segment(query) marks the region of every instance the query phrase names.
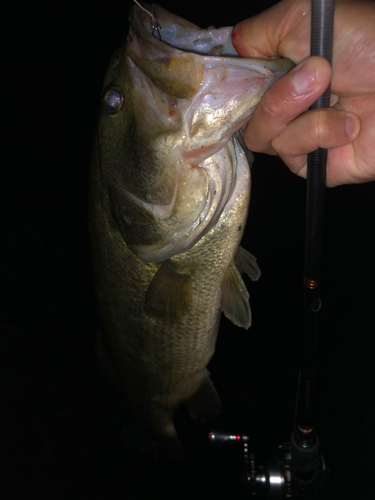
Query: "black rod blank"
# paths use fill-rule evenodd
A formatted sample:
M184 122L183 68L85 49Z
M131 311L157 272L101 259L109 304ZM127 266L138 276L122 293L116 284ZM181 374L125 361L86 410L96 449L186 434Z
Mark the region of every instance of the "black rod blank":
M306 280L316 281L321 279L324 208L326 173L327 150L320 148L308 155L307 168L307 190L306 213L305 258L304 276ZM311 55L323 57L332 65L333 24L334 6L334 0L312 0L311 27ZM321 97L312 105L309 109L328 108L330 104L330 84Z
M327 150L320 148L308 155L307 170L306 223L305 244L304 287L304 305L303 334L301 354L301 365L296 414L299 429L312 429L314 420L314 395L315 363L319 312L321 307L320 286L322 271L323 232ZM332 65L334 0L312 0L311 29L311 55L323 57ZM330 101L330 85L323 94L309 109L329 107Z

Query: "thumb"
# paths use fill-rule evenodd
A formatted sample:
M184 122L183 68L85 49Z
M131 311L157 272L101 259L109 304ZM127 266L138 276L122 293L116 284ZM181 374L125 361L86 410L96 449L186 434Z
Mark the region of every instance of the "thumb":
M284 0L256 16L246 19L235 26L232 33L232 42L235 49L241 57L259 58L286 57L297 63L309 56L310 46L310 22L311 8L309 0Z

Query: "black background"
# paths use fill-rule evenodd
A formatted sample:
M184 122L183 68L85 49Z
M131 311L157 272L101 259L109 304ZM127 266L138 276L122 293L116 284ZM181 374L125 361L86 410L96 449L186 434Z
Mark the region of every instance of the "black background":
M183 408L175 419L187 455L181 463L130 456L121 443L120 435L125 407L121 395L114 393L97 375L93 343L98 323L92 286L86 212L88 168L101 87L110 56L128 34L127 15L132 2L115 0L107 2L17 4L17 10L3 17L12 24L12 37L7 40L3 69L3 117L1 181L1 301L0 308L1 408L0 495L2 499L142 499L156 497L168 499L206 499L245 498L241 491L241 450L235 445L210 448L205 441L210 429L249 434L259 464L263 464L279 443L290 440L298 369L297 347L302 321L302 285L305 203L305 181L291 174L279 159L257 154L253 167L252 201L243 246L256 255L263 274L258 284L248 283L254 322L249 332L235 327L223 317L216 352L209 368L223 404L223 415L205 426L190 420ZM331 498L371 498L375 491L371 483L375 464L374 361L374 204L375 184L369 184L327 189L324 258L324 293L318 357L318 415L317 428L332 474ZM162 6L203 27L232 25L267 8L272 2L245 3L238 1L226 4L195 0L181 4L168 0Z

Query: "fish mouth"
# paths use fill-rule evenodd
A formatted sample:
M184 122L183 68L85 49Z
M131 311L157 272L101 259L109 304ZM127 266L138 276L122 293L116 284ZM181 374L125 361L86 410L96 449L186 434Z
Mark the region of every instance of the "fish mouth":
M154 221L153 229L158 235L154 242L139 244L135 240L130 249L144 262L159 262L190 249L217 223L237 186L238 159L242 154L242 148L233 136L250 118L263 93L279 77L293 67L293 63L286 59L263 60L240 58L231 43L232 27L202 29L194 24L166 11L156 4L150 5L143 3L132 8L130 15L130 30L125 50L132 72L133 85L139 95L142 88L142 98L137 101L137 121L144 134L149 134L145 140L146 145L153 141L153 148L164 153L163 161L155 162L155 169L158 173L151 184L141 190L136 186L137 177L124 184L123 194L136 207ZM167 186L160 181L167 178L172 179L178 184L171 183ZM142 123L152 123L152 134ZM154 102L158 103L158 114L153 108Z
M210 26L204 29L180 17L165 10L157 4L150 5L141 1L131 9L129 21L134 32L144 40L157 46L163 46L169 45L173 54L177 50L208 56L224 58L229 57L233 59L231 64L245 66L250 64L274 71L287 72L295 65L292 61L282 58L278 58L266 60L247 58L240 58L232 43L232 26L217 28Z
M156 4L149 5L143 2L139 2L142 7L134 6L134 16L131 16L130 21L138 33L140 28L158 39L162 42L168 44L173 48L202 55L213 55L234 56L239 57L232 44L231 39L232 27L225 27L217 29L213 26L203 29L196 25L186 20L168 12Z
M186 99L191 99L192 105L184 110L185 121L188 135L197 137L196 131L202 126L213 125L218 132L223 131L222 138L230 136L245 125L266 89L277 79L295 66L292 61L284 58L277 58L268 60L239 57L231 41L232 27L215 28L211 27L204 29L163 9L158 5L141 2L132 8L129 19L131 28L129 33L127 53L134 64L151 79L162 92L165 99L177 102ZM208 144L199 143L195 151L203 149L208 152L215 153L213 144L217 143L216 152L225 144L216 133L215 139ZM242 101L249 112L238 111L238 101ZM188 156L192 157L196 153L186 150ZM224 126L224 122L231 123L229 127ZM204 77L209 73L213 77Z

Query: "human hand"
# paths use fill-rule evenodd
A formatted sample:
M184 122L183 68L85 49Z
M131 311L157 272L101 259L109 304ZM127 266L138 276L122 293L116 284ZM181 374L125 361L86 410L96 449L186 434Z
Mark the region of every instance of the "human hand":
M306 178L307 154L320 147L328 149L327 166L327 186L331 187L343 184L367 182L375 179L375 2L358 0L336 0L334 25L333 68L331 92L338 101L331 108L305 111L326 89L331 78L331 68L325 59L318 57L309 57L311 12L310 0L284 0L271 8L236 25L232 37L233 44L241 57L268 58L278 56L286 57L299 64L270 87L261 100L244 131L245 142L250 150L280 156L292 172Z

